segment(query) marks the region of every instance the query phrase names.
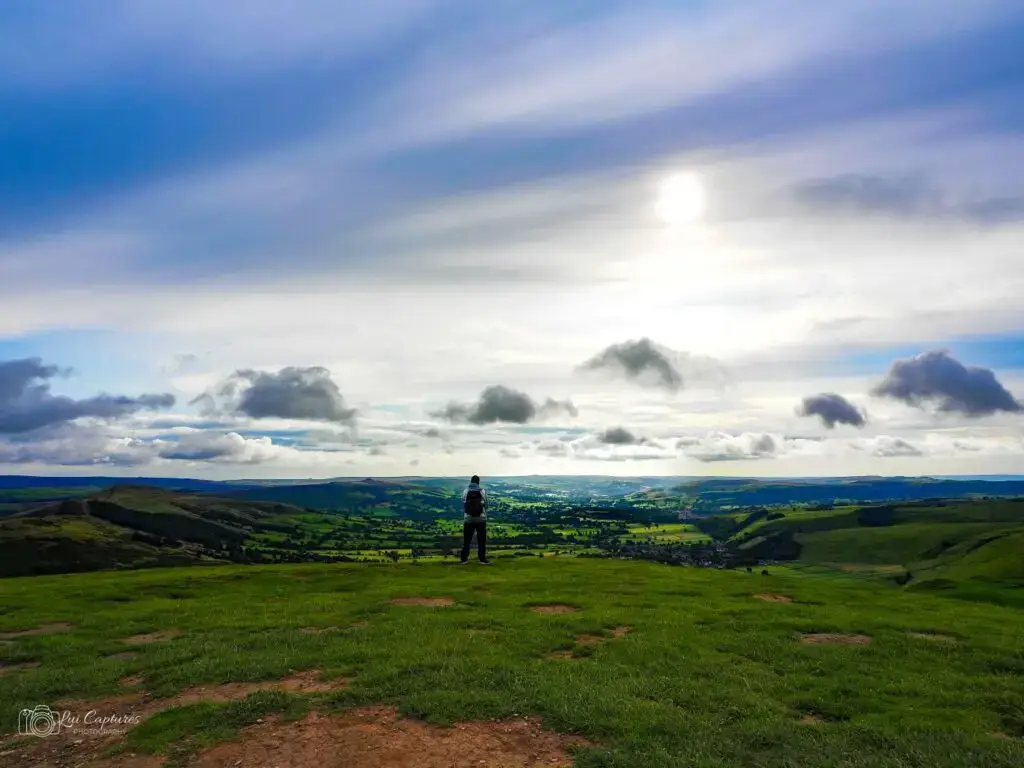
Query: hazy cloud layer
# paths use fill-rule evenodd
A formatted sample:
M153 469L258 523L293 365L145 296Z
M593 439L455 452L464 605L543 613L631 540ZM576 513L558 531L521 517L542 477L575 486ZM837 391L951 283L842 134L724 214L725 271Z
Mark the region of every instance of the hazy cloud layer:
M0 361L0 433L13 434L27 432L47 426L64 423L86 417L111 420L127 416L142 410L154 410L172 407L176 401L171 394L146 394L136 397L101 394L81 400L50 393L50 380L64 371L56 366L43 364L38 357L17 360Z
M221 409L255 419L274 418L333 422L351 424L357 411L346 407L339 388L326 368L314 366L310 367L286 367L275 373L247 369L239 370L219 386L214 395L207 393L196 398L193 403L215 404L218 396L227 400L224 406L214 406L213 410Z
M631 340L621 343L613 344L582 364L580 368L585 371L608 371L641 383L651 383L674 392L682 388L683 384L682 376L671 359L672 351L653 343L651 339L645 337L638 340Z
M824 425L831 429L837 424L846 424L859 427L863 427L866 423L866 417L863 411L858 408L841 395L834 393L822 393L805 397L797 410L799 416L816 416L820 417Z
M548 397L543 403L538 404L527 394L502 385L492 385L484 389L476 403L466 404L453 402L431 415L456 423L467 423L477 425L491 424L500 422L522 424L564 413L570 416L576 416L578 411L570 400L559 401Z
M798 202L810 208L827 212L880 214L903 217L923 217L957 219L992 225L1024 219L1024 196L979 197L971 199L953 198L923 175L883 176L848 174L804 182L794 187L794 195Z
M873 395L895 399L918 408L927 403L935 403L940 412L957 413L970 417L979 417L1001 412L1021 412L1024 407L996 378L993 372L987 368L963 365L944 350L933 350L910 358L895 361L883 380L870 390Z

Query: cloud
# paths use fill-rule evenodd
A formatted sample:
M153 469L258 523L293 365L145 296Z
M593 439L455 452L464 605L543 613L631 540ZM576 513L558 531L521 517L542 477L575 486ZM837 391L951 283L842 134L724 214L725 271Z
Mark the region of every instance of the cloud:
M576 416L578 412L571 400L559 401L549 398L539 405L527 394L502 385L492 385L484 389L478 401L474 404L450 403L443 409L430 414L436 417L443 418L454 423L466 423L481 425L503 422L507 423L524 424L540 418L546 418L561 413Z
M117 435L104 426L81 426L71 422L51 426L10 441L0 441L0 464L38 464L54 466L96 466L135 467L147 464L153 459L153 448L143 440L129 436Z
M591 371L608 370L641 383L654 383L671 391L678 391L683 385L682 376L670 358L671 351L657 345L647 337L636 340L611 345L581 365L582 370Z
M612 427L600 433L598 436L600 443L616 445L631 445L640 442L640 439L631 432L622 427Z
M784 446L784 440L768 433L745 433L734 435L723 433L710 433L703 437L688 437L678 438L676 442L677 449L684 455L705 463L724 461L731 461L775 458Z
M154 458L196 462L220 462L253 464L266 462L275 458L279 450L268 436L252 437L245 437L235 432L219 433L195 430L182 433L176 441L164 444L163 441L153 441Z
M334 422L348 424L354 423L356 410L347 408L337 385L326 368L314 367L286 367L275 373L245 369L237 371L219 386L215 394L228 400L227 411L255 419L273 418ZM209 392L193 399L192 404L202 403L205 411L217 410L216 397Z
M978 417L1001 412L1021 412L1024 407L996 378L992 370L974 366L965 366L951 356L947 350L932 350L908 359L901 359L894 362L883 380L870 390L873 396L891 398L915 407L921 407L928 402L936 402L940 412L959 413L969 417Z
M169 394L146 394L135 397L102 394L79 400L64 396L51 394L49 380L58 375L67 373L56 366L43 364L39 358L0 361L0 434L14 434L28 432L44 427L88 417L107 420L119 419L142 410L156 410L173 406L175 402L174 396Z
M918 457L924 455L923 451L902 438L881 435L865 443L853 444L855 448L866 450L876 457L883 458L908 457Z
M947 218L991 225L1024 220L1024 196L977 197L972 199L951 197L922 174L895 176L846 174L799 183L793 189L793 195L798 202L811 209L827 212L848 212L908 217Z
M831 429L837 424L846 424L859 427L863 427L866 423L866 414L841 395L833 393L822 393L805 397L797 410L799 416L819 416L826 427Z

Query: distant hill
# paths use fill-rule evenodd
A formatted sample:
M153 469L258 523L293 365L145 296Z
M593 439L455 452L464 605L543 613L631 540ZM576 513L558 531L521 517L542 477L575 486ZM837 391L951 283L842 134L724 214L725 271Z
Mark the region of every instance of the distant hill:
M912 589L951 589L971 593L996 585L1024 588L1024 499L1016 500L958 500L816 510L767 511L720 516L701 521L697 525L739 550L763 559L792 560L853 571L888 573Z
M252 532L267 527L266 517L303 513L301 509L278 503L239 500L180 493L164 489L134 485L113 487L83 499L67 500L12 514L0 520L0 577L119 568L131 568L186 564L245 561L243 544Z
M226 498L281 503L319 510L392 516L416 520L431 520L441 516L451 516L458 507L454 490L444 487L434 487L390 480L377 480L368 478L363 480L337 481L315 484L279 485L233 490L220 494Z
M687 498L695 512L714 512L720 509L801 504L835 505L861 503L909 501L928 499L997 498L1024 496L1024 480L949 480L924 477L914 478L866 477L809 481L722 478L696 480L676 485L671 489Z

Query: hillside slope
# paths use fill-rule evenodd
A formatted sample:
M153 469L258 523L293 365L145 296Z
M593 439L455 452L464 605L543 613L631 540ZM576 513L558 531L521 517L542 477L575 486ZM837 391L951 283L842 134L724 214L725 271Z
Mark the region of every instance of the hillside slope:
M457 508L455 491L447 488L376 479L259 487L229 492L221 495L226 498L288 504L302 507L362 514L392 515L415 520L432 520L441 515L449 515Z
M133 568L194 563L245 561L243 544L253 531L267 527L264 518L289 514L301 514L303 510L283 504L251 502L177 493L162 489L137 486L119 486L80 500L68 500L16 513L0 520L0 576L17 576L121 568Z
M730 545L767 559L791 560L849 570L868 570L894 574L911 589L973 589L991 585L1024 587L1024 503L1017 501L989 500L985 501L958 501L843 508L827 511L792 511L767 515L737 515L716 524L728 537Z

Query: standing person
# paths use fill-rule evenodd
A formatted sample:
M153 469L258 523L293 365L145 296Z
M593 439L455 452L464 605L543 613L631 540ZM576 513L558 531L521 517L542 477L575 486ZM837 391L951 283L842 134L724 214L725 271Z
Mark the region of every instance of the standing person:
M468 563L469 552L472 539L475 533L477 540L478 557L481 564L486 565L490 564L486 556L486 492L480 485L480 476L474 475L462 496L464 513L463 544L460 564L464 565Z

